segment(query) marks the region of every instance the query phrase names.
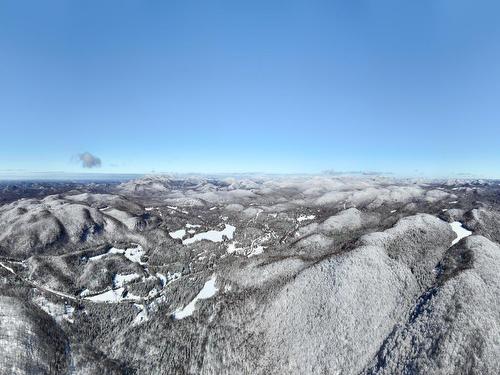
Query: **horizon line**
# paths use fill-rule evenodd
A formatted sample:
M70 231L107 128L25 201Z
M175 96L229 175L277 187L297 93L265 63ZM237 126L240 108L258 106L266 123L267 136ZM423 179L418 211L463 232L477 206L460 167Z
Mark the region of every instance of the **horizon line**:
M419 174L402 174L391 172L361 171L330 171L332 170L313 172L260 172L256 171L242 172L171 172L164 171L160 172L152 171L143 173L135 172L99 172L95 171L89 172L84 171L78 172L54 171L28 171L0 170L0 182L5 181L51 181L55 180L60 181L79 180L83 181L98 180L108 181L117 180L127 180L149 176L194 176L217 177L272 176L308 176L313 177L317 176L330 177L347 177L352 176L368 178L373 177L381 177L399 179L417 179L440 180L452 179L457 180L498 180L498 177L460 173L438 176L427 175L423 173Z

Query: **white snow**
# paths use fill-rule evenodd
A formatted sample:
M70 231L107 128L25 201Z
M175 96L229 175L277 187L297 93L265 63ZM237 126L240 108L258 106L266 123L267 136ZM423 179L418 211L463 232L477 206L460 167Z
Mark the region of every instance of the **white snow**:
M103 258L109 254L109 252L106 253L94 256L88 258L89 261L95 261L99 260Z
M452 242L452 246L457 243L462 239L472 234L472 232L464 228L463 229L462 223L461 223L457 221L450 223L452 230L456 233L457 237Z
M193 237L183 240L183 244L190 244L199 241L204 240L208 240L214 242L222 242L225 235L230 240L233 238L234 232L236 228L233 226L225 223L225 227L222 231L212 230L205 232L201 232L194 235Z
M237 252L238 252L244 249L244 248L237 247L237 245L235 244L239 243L235 241L228 244L227 249L227 253L231 254Z
M167 283L167 277L164 275L160 273L156 273L156 275L160 280L162 284L163 288Z
M251 253L248 254L247 257L250 257L258 255L263 253L265 248L261 245L258 245L252 249Z
M179 310L174 313L174 318L179 320L192 315L194 313L197 301L203 299L207 299L213 297L217 293L218 289L215 285L216 280L216 276L214 274L204 285L200 291L192 301L182 309Z
M313 215L302 215L298 217L297 220L299 222L315 219L314 218L317 216Z
M132 322L132 326L136 326L148 320L148 317L147 310L145 307L145 306L138 304L134 304L134 308L135 307L139 309L139 312Z
M71 305L67 304L57 304L47 300L44 296L40 295L34 298L33 302L43 310L50 315L59 323L64 319L73 324L73 315L74 309Z
M38 283L32 282L32 284L36 287L41 290L44 290L48 292L59 296L65 298L73 300L77 300L76 299L74 296L67 294L63 292L57 291L53 289L36 284Z
M181 239L186 235L186 230L184 229L180 229L172 232L169 232L169 235L173 238L177 239ZM201 225L195 224L186 223L185 227L189 229L187 232L191 234L195 233L197 232L193 229L191 228L197 228L201 227Z
M6 266L4 263L0 262L0 266L7 270L8 271L13 274L15 274L14 270L10 267Z
M109 290L100 294L98 294L94 296L86 297L86 299L91 301L94 302L107 302L116 303L122 301L123 299L122 295L124 291L124 287L119 287L121 288Z
M172 238L177 239L182 239L186 234L186 230L184 229L180 229L172 232L169 232L169 234Z
M72 323L73 323L73 314L75 309L71 305L65 304L64 307L64 313L62 316L62 317Z
M131 261L142 265L145 264L140 260L144 252L142 246L138 245L134 248L127 248L125 251L124 256Z
M121 288L108 290L102 293L95 295L86 297L84 298L93 302L102 303L118 303L127 300L140 300L141 298L132 294L129 292L126 297L123 297L123 292L124 294L125 288L123 287L119 287Z
M170 272L167 273L168 283L166 284L169 284L174 281L180 278L183 275L179 272L176 272L171 274Z
M141 245L133 244L137 247L129 248L125 249L125 250L112 247L107 253L102 254L88 258L89 261L94 261L99 260L111 254L122 254L128 259L133 262L143 265L144 263L140 260L142 255L145 253Z
M155 287L149 291L148 294L147 298L150 299L148 298L153 298L157 296L158 295L160 291Z
M390 213L394 213L398 210L391 210Z
M168 272L167 273L166 277L165 275L160 273L156 273L156 277L161 281L163 287L165 287L167 285L180 278L183 275L179 272L172 273Z
M180 209L176 206L165 206L168 208L172 210L182 212L180 213L188 214L188 211Z
M451 201L448 203L452 204L456 204L459 202L457 201Z
M250 246L238 247L238 241L233 241L228 243L226 251L227 251L227 254L233 254L244 255L250 257L258 255L263 253L267 246L263 246L262 244L269 240L269 239L273 237L274 233L268 233L264 236L253 240Z
M116 274L114 278L114 282L115 286L119 288L128 283L132 281L141 277L140 275L136 273L133 273L131 274L124 275L120 274Z

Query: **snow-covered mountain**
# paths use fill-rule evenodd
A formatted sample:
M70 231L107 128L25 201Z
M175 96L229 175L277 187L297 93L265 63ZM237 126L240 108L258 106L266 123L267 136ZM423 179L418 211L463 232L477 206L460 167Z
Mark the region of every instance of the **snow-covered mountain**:
M500 374L500 277L500 186L490 181L412 181L370 176L243 176L222 178L155 176L96 187L46 184L37 189L3 186L8 195L0 203L0 253L0 374Z

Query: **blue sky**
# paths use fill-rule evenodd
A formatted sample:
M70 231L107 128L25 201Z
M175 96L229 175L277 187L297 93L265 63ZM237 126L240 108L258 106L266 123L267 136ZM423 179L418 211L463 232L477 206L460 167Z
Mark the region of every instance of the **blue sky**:
M152 172L317 172L325 169L386 171L404 175L453 176L464 173L500 178L500 5L493 1L430 0L418 1L185 1L14 1L0 1L0 170L139 173ZM75 155L88 151L103 160L100 168L82 169Z

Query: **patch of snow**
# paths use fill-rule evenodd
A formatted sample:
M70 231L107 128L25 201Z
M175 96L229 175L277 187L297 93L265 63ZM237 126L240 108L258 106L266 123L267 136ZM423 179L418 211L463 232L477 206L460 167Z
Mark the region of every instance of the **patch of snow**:
M157 279L157 277L153 275L151 275L150 276L149 271L146 267L145 269L146 273L147 271L149 275L148 277L143 276L142 279L143 282L152 281L156 281Z
M156 275L161 282L163 288L167 283L167 277L164 275L160 273L156 273Z
M172 273L168 272L167 275L168 282L167 285L180 278L183 275L179 272L177 272L170 274Z
M208 299L212 297L217 293L218 289L215 285L216 280L216 276L214 275L206 282L203 287L193 300L187 305L182 309L175 312L173 316L175 319L179 320L192 315L194 313L197 301L203 299Z
M131 261L139 264L143 266L144 262L141 262L141 258L144 253L142 246L138 245L134 248L127 248L124 253L124 256Z
M159 292L156 287L152 289L148 292L148 294L147 298L152 298L156 297L159 293Z
M126 297L123 296L125 291L125 287L119 287L121 288L108 290L99 294L85 297L87 300L98 303L117 303L128 300L140 300L142 297L136 296L129 292L127 293Z
M216 209L217 208L215 205L213 208L212 206L209 210L211 211Z
M35 298L33 302L43 310L50 315L59 323L64 319L65 320L73 324L73 315L74 309L72 305L66 304L57 304L50 301L40 295Z
M192 237L183 240L183 244L190 244L199 241L204 240L208 240L214 242L222 242L225 235L230 241L233 237L236 228L233 226L225 223L225 227L222 231L212 230L205 232L201 232L196 234Z
M156 276L161 282L163 288L172 282L180 278L183 275L179 272L173 273L167 272L167 273L166 277L165 275L160 273L156 273Z
M139 296L132 294L129 290L128 292L124 298L124 300L140 300L143 299Z
M250 257L258 255L263 253L265 248L261 245L257 245L259 246L254 247L251 252L246 256L249 257Z
M136 273L132 273L132 274L123 275L119 274L116 274L114 278L114 283L115 287L121 287L126 284L132 281L141 277L140 275Z
M198 228L202 226L198 224L194 224L186 223L186 228Z
M0 261L0 266L2 267L8 271L13 274L15 274L14 270L10 267L1 262Z
M90 295L90 290L88 289L84 289L80 294L81 297L84 297L88 295L89 293Z
M134 319L132 323L132 326L136 326L148 320L148 315L146 307L143 305L138 304L134 304L134 308L135 306L138 310L139 308L139 312Z
M267 246L263 246L262 243L264 243L269 240L272 236L272 233L268 233L264 236L256 239L252 241L250 249L250 251L247 255L247 257L250 257L262 254ZM294 234L296 235L299 233L297 232Z
M66 304L64 306L64 313L61 317L67 320L71 323L73 323L73 316L74 310L75 310L73 306Z
M168 208L172 210L180 212L186 214L188 214L188 211L180 209L176 206L165 206Z
M394 213L398 210L391 210L390 213Z
M297 220L299 222L315 219L314 218L317 216L313 215L302 215L298 217Z
M448 203L452 204L456 204L459 202L457 201L451 201Z
M106 252L106 253L94 256L88 258L88 261L95 261L99 260L103 258L109 254L109 252Z
M267 246L263 246L262 244L265 243L274 236L275 236L274 232L272 233L268 233L261 237L253 240L250 246L241 247L237 247L238 241L229 242L226 250L228 254L233 254L235 253L240 255L244 255L250 257L258 255L263 253Z
M147 305L148 312L153 312L158 310L159 305L165 302L166 300L166 296L164 295L162 295L156 298L151 302Z
M239 243L235 241L228 244L227 249L227 253L232 254L237 252L241 252L239 251L244 250L244 248L237 247L236 244Z
M451 229L456 233L457 237L452 242L452 246L459 242L462 239L471 235L473 233L472 232L464 228L463 227L461 222L456 221L451 223L450 222Z
M180 229L172 232L169 232L169 234L172 238L177 239L182 239L186 234L186 230L184 229Z
M62 292L46 287L39 285L36 284L38 283L32 282L36 287L40 289L59 296L65 298L73 300L76 300L76 298L72 295Z
M123 299L122 294L123 296L124 289L123 287L119 287L121 288L109 290L105 292L93 296L87 297L85 298L93 302L104 303L114 303L121 302Z
M106 253L95 256L88 258L89 261L94 261L99 260L111 254L122 254L128 259L133 262L143 265L144 263L140 260L142 255L145 253L141 245L137 245L136 247L130 248L125 249L125 250L112 247Z

